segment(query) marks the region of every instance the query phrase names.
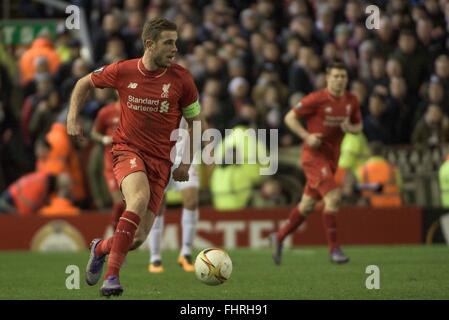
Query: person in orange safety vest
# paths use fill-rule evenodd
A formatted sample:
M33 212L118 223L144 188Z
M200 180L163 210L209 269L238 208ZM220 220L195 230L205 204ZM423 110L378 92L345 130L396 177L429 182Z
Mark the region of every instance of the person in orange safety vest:
M56 188L57 180L56 176L40 171L26 174L13 183L0 197L0 212L16 213L21 216L28 216L34 214L48 202L49 196Z
M360 166L357 173L358 173L359 188L363 197L369 201L369 205L373 207L398 207L402 205L402 201L400 191L401 183L401 179L399 171L397 168L382 156L383 152L383 145L379 142L373 142L370 146L371 152L371 156L364 165Z

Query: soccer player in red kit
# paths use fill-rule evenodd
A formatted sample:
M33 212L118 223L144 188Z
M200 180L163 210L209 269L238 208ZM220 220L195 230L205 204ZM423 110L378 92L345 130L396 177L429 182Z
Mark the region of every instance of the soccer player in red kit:
M324 200L323 222L328 243L331 261L337 263L346 263L350 259L341 251L337 238L336 214L339 209L340 193L334 178L337 168L340 151L340 145L345 132L357 133L362 130L360 107L356 97L346 90L348 79L347 71L344 65L340 63L333 63L326 69L326 79L327 85L325 89L314 92L306 96L285 115L285 123L294 133L304 141L302 155L302 165L307 181L301 201L290 213L287 223L276 232L272 234L270 239L273 249L273 260L278 266L281 262L282 246L284 239L298 228L315 208L316 203L320 200ZM300 119L304 119L307 125L307 129L301 124Z
M105 106L99 111L93 128L91 132L91 136L94 141L103 145L103 172L107 186L113 202L112 215L112 221L113 230L115 230L120 217L125 207L119 188L113 173L112 150L112 137L115 130L118 126L120 118L120 101L116 101Z
M106 240L94 239L91 244L91 252L86 271L86 280L89 285L94 285L100 279L105 258L108 253L108 266L100 292L102 296L119 295L124 291L119 280L119 271L128 251L139 247L147 237L153 223L153 215L158 213L165 187L169 181L172 163L169 153L176 142L170 140L172 131L178 129L182 115L186 119L191 133L194 119L199 121L200 107L198 101L198 93L192 77L186 69L173 62L176 53L177 25L163 18L157 18L145 23L142 33L144 53L141 58L116 62L96 70L78 81L72 93L67 121L67 129L69 134L76 137L81 135L81 128L77 116L80 109L91 88L113 88L118 91L121 109L119 124L113 135L112 154L114 174L125 201L126 208L120 218L113 236ZM172 173L174 181L187 181L189 177L188 173L193 155L193 137L190 133L190 161L184 161Z

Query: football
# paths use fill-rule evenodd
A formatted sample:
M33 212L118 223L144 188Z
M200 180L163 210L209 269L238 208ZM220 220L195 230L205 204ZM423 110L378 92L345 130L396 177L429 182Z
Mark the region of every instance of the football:
M228 254L224 250L216 248L209 248L201 251L197 256L195 262L195 269L196 277L202 282L208 285L212 285L213 286L221 284L228 280L230 278L232 271L232 261Z

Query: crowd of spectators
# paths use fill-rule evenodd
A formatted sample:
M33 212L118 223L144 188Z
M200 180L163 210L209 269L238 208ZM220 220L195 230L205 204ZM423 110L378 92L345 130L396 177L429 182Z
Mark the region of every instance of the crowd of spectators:
M302 96L325 86L325 65L336 59L343 61L349 69L351 91L360 99L365 133L368 141L380 141L385 144L412 144L431 147L449 141L449 0L393 0L389 1L337 0L153 0L132 0L86 1L78 0L71 3L84 7L87 16L92 46L91 61L84 55L82 46L75 33L60 29L55 38L43 33L27 47L8 47L0 43L0 192L21 175L34 169L36 158L34 150L36 142L44 139L55 121L64 123L71 90L78 79L96 68L119 60L139 57L142 53L141 31L144 20L162 16L177 23L179 30L177 62L191 71L198 86L203 113L209 126L223 130L243 121L250 127L279 129L280 147L299 145L299 141L284 125L283 116ZM96 90L82 112L88 133L99 109L115 99L111 90ZM65 14L33 2L23 1L18 4L21 18L64 18ZM375 3L380 9L380 29L367 30L365 7ZM91 149L91 144L75 145L82 164ZM93 206L93 200L79 204L86 207Z

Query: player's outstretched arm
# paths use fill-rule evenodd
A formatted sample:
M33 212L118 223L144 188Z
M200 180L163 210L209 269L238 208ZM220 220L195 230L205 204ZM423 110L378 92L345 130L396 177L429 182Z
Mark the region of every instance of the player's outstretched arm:
M67 119L67 134L74 137L78 137L82 135L82 128L78 120L78 114L86 99L90 91L94 87L90 79L90 74L78 80L72 92Z

